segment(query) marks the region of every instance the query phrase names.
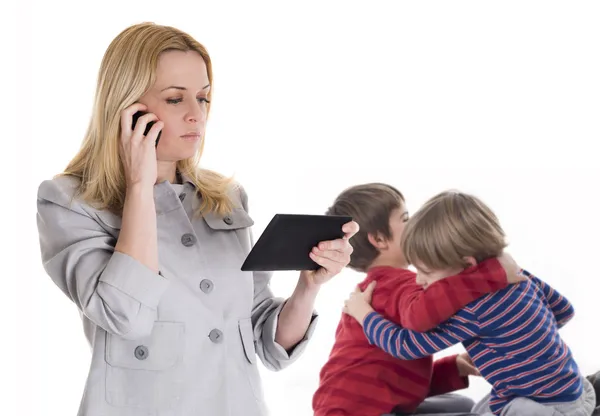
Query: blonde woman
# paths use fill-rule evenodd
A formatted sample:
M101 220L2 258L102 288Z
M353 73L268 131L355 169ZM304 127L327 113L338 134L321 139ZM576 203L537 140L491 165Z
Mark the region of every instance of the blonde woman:
M287 301L273 296L269 287L270 273L240 271L240 265L252 246L247 194L230 179L198 167L205 136L206 119L210 109L212 74L210 57L203 46L187 34L174 28L147 23L131 26L118 35L109 46L101 63L93 115L81 149L62 174L41 184L38 193L38 226L43 264L50 277L79 308L86 337L92 346L92 361L78 415L124 416L259 415L267 414L257 368L257 355L268 369L281 370L301 355L317 321L312 307L320 286L348 265L352 249L347 240L359 229L354 221L344 225L345 239L320 243L310 255L321 267L318 271L301 271L295 291ZM134 113L146 113L134 123Z

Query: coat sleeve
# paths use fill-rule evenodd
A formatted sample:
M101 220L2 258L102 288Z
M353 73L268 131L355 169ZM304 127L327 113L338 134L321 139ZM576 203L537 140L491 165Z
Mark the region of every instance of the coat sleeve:
M294 362L304 351L315 329L318 319L318 314L314 311L308 328L303 339L291 350L287 351L275 341L275 337L279 315L286 301L273 295L269 284L273 272L260 272L253 272L253 281L254 285L252 315L252 322L257 353L266 368L273 371L279 371ZM248 212L247 194L240 185L240 197L244 209ZM254 243L251 230L249 230L252 246Z
M38 190L37 205L37 222L42 261L44 269L54 282L89 320L109 333L128 339L136 339L150 334L156 318L156 308L169 283L166 279L128 255L113 251L117 240L104 230L89 207L73 198L75 187L70 178L64 177L42 182Z

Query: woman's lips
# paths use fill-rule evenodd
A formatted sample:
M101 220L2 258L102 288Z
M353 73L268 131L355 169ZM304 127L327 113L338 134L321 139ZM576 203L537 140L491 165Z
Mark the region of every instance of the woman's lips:
M191 134L187 134L180 137L184 139L184 140L191 141L196 141L200 139L200 134L193 133L189 133Z

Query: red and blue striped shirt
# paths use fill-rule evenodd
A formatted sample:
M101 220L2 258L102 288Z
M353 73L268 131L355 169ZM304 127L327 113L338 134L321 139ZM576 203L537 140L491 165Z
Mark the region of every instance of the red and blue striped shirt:
M548 285L526 271L521 272L528 277L527 281L511 285L504 289L485 296L471 303L459 311L450 319L431 331L422 333L403 328L373 311L364 320L364 331L370 342L394 357L409 360L425 357L461 342L467 350L474 364L483 376L493 387L490 400L490 408L496 414L500 414L504 406L514 397L526 397L541 403L571 402L578 399L582 393L581 375L568 347L558 334L558 329L572 318L574 311L569 301Z

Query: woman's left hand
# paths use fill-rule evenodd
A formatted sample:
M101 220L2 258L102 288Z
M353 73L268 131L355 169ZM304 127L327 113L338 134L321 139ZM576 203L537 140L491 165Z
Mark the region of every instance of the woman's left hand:
M305 280L308 285L319 286L328 281L348 265L353 249L348 240L359 231L359 226L355 221L351 221L343 225L342 230L345 234L344 237L336 240L320 242L317 247L314 247L310 254L310 258L322 267L314 271L301 271L301 279Z

